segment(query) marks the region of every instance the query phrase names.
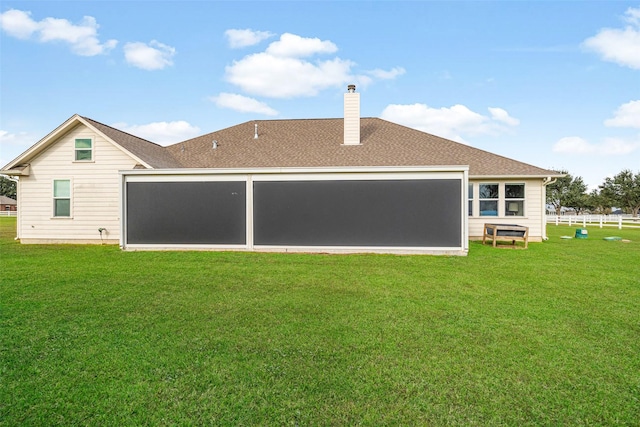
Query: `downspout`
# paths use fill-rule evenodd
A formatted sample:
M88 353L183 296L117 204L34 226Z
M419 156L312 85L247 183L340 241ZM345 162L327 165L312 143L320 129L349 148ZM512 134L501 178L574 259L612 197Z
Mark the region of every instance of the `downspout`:
M542 222L543 222L542 227L542 239L546 241L548 239L546 231L547 222L546 219L546 187L556 182L557 178L547 177L543 179L543 187L544 191L542 193L542 205L543 209Z
M19 177L10 176L10 175L1 174L1 176L7 179L16 183L16 196L17 202L16 209L17 207L16 222L16 235L14 240L19 240L20 238L21 211L22 211L20 204L20 199L19 195L20 191L20 182Z

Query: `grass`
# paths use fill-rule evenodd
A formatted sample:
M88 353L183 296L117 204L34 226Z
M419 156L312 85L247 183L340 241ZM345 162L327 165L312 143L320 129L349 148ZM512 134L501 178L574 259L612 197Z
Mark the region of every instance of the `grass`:
M472 241L469 257L281 254L214 252L122 252L115 246L21 245L12 240L15 218L0 218L0 425L398 425L637 425L640 418L640 230L589 229L588 240L562 240L559 236L573 234L575 228L549 226L550 241L530 245L528 250L495 249ZM631 243L601 240L613 235L629 239Z

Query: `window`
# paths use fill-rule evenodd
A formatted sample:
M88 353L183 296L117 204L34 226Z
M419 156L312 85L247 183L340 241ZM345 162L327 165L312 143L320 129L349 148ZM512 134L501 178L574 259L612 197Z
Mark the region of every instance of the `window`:
M507 183L505 186L505 216L524 216L525 184L511 184Z
M54 217L71 217L71 189L70 180L54 180L53 185L54 212Z
M470 183L468 186L468 216L473 216L473 184Z
M479 196L480 212L480 216L498 216L498 210L499 188L498 184L479 184Z
M93 161L92 150L92 139L75 139L75 161Z

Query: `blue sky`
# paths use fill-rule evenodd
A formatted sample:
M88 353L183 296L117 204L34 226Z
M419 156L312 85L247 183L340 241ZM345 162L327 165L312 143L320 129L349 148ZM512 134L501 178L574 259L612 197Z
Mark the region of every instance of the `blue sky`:
M342 95L351 82L361 94L362 117L380 117L545 168L566 169L593 187L624 168L640 172L640 1L367 1L279 2L271 1L1 1L0 10L0 165L7 163L76 113L165 145L254 119L343 117Z

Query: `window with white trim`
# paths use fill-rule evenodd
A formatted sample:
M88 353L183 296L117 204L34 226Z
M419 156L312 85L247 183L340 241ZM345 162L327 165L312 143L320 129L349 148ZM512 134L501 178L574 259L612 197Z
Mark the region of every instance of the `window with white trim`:
M93 146L92 142L93 142L91 138L79 138L75 140L75 161L93 161Z
M524 216L525 185L524 183L505 183L505 216Z
M469 182L468 187L468 216L473 216L473 184Z
M65 180L53 180L53 217L71 217L71 181L67 179Z
M491 183L487 184L479 184L479 204L480 216L498 216L499 188L499 184L495 183Z

